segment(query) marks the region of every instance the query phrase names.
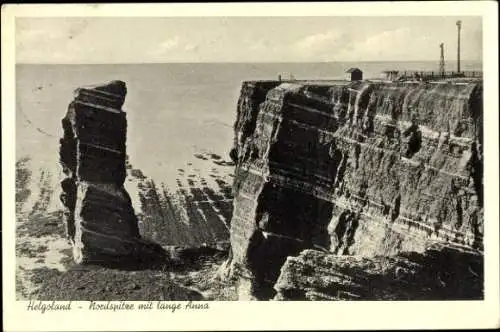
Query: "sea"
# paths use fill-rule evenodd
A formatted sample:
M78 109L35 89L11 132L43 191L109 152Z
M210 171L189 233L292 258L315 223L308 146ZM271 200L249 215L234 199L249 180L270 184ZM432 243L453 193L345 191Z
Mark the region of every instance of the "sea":
M175 173L199 153L215 153L227 160L233 140L233 128L240 89L243 81L277 79L278 74L287 79L291 74L296 79L343 79L346 68L355 67L362 69L366 78L380 77L381 71L389 69L400 70L437 70L438 62L386 62L280 63L197 63L52 65L16 64L16 128L16 160L27 156L44 167L51 168L57 167L59 142L62 132L61 122L73 97L73 92L77 87L102 83L112 80L126 81L128 91L123 109L127 114L128 125L127 138L127 152L131 164L149 177L167 182L175 177ZM477 61L462 61L462 70L482 70L482 63Z

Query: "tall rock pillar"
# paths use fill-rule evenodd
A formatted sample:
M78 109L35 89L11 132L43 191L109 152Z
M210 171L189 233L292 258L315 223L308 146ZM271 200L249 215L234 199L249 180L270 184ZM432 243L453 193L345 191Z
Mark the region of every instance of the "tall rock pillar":
M61 200L65 206L64 219L68 238L72 244L74 260L78 263L122 263L129 260L144 261L158 258L164 254L160 246L146 242L140 238L137 220L128 194L123 186L126 175L125 161L126 157L126 131L127 127L126 114L121 110L127 92L125 83L121 81L113 81L103 85L83 87L76 90L74 99L70 104L66 115L62 121L64 135L60 142L60 163L66 176L61 183L62 189Z

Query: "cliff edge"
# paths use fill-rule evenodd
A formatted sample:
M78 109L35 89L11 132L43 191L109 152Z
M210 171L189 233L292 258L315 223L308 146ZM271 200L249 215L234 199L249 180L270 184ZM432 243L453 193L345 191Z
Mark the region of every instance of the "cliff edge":
M240 299L269 299L274 297L279 286L273 288L278 278L282 285L287 268L282 266L289 256L298 256L304 249L313 249L339 262L348 260L347 255L376 260L380 257L392 257L407 253L426 255L430 247L447 246L477 253L475 257L482 261L483 213L482 82L307 82L303 81L289 82L263 81L243 83L238 108L232 157L237 163L233 187L234 207L230 230L231 257L224 272L240 281Z

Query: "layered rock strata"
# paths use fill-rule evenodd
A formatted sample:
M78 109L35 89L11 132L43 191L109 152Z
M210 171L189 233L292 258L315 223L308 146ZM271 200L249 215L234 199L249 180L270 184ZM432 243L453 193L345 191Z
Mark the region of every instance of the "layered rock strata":
M107 84L76 89L74 99L70 104L66 115L62 121L64 135L60 142L60 163L66 176L61 183L62 190L61 199L65 207L64 218L68 239L72 242L74 260L79 263L121 263L127 261L149 261L164 256L161 247L141 239L136 216L133 209L130 198L123 186L126 174L125 162L126 150L126 114L121 110L126 94L126 84L120 81L114 81Z
M385 256L367 257L329 254L313 250L306 250L296 257L288 257L282 268L281 273L274 287L277 292L274 300L292 300L296 301L309 300L438 300L483 300L483 261L481 252L457 246L442 245L437 243L421 253L415 252L404 252L394 256Z
M273 286L287 257L297 255L304 249L311 248L338 255L356 255L365 257L397 255L402 252L423 253L430 244L437 242L450 243L482 251L483 222L482 181L482 82L445 83L405 82L384 83L364 81L323 83L301 82L244 82L238 106L238 118L235 124L235 145L231 154L237 162L234 185L234 209L230 231L232 254L228 272L240 279L241 298L266 299L274 296Z

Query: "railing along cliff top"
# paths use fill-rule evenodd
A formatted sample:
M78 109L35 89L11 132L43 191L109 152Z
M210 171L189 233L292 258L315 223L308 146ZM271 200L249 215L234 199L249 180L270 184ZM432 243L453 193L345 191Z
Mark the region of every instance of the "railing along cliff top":
M447 71L443 72L437 71L388 71L386 72L395 75L399 77L410 77L419 76L425 78L483 78L483 71L462 71L458 72L454 71Z

